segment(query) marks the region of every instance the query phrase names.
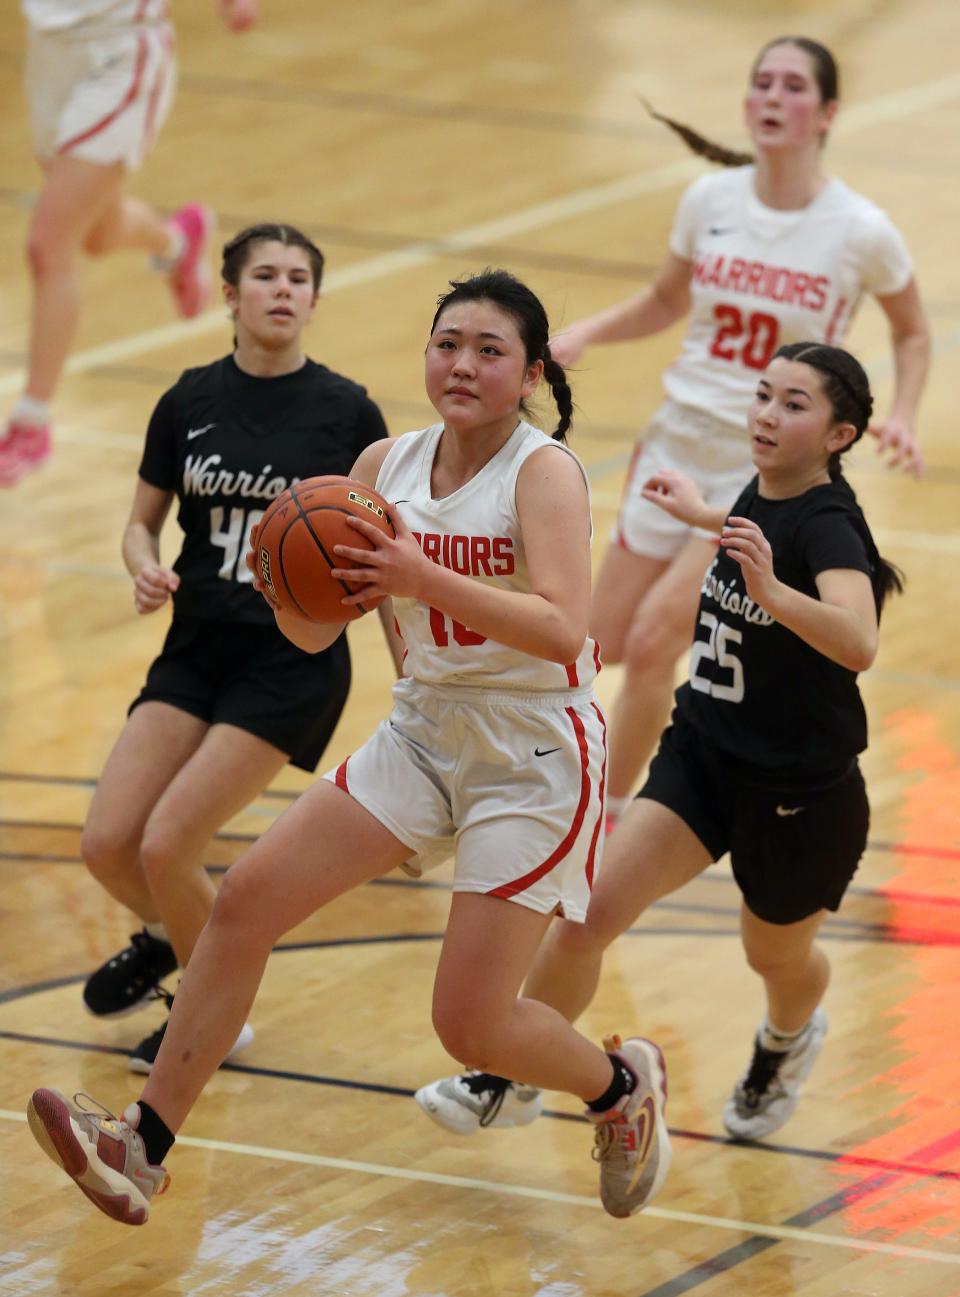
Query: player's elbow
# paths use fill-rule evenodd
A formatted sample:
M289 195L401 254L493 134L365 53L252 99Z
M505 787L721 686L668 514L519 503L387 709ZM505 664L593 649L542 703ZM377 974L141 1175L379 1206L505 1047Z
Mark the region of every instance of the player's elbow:
M572 627L563 625L558 626L555 633L551 638L550 650L548 654L548 660L564 665L575 662L583 649L587 634L587 628L585 624Z
M876 657L878 646L878 635L874 632L865 631L852 640L844 657L843 665L855 672L862 672L871 667Z

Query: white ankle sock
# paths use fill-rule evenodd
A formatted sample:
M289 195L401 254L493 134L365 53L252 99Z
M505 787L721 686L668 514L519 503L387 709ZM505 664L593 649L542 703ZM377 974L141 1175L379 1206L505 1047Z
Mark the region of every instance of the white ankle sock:
M186 237L179 225L167 225L169 241L165 251L160 254L153 254L150 259L150 264L152 269L162 274L168 274L175 269L186 250Z
M148 934L155 939L169 943L169 938L163 922L153 922L151 923L145 923L144 927Z
M807 1030L810 1024L810 1019L798 1030L792 1033L783 1031L771 1022L767 1015L759 1031L760 1042L763 1048L776 1052L787 1052Z
M25 423L35 427L41 427L50 423L51 412L49 402L42 401L24 394L17 401L10 414L10 421Z

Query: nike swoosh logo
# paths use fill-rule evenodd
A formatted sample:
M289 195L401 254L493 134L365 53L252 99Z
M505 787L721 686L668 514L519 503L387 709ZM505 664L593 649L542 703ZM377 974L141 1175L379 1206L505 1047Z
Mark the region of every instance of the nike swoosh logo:
M214 423L210 423L202 427L188 430L187 435L187 439L190 440L206 433L217 425Z
M734 227L726 227L710 226L708 232L710 236L720 236L734 232Z
M776 814L781 817L793 816L801 812L805 809L803 806L788 808L778 804L776 808Z
M627 1187L627 1195L635 1189L648 1162L656 1130L656 1110L653 1094L648 1092L641 1103L635 1117L637 1123L636 1160L633 1172Z
M537 757L542 757L562 750L558 747L554 748L545 750L541 750L535 747L534 754Z

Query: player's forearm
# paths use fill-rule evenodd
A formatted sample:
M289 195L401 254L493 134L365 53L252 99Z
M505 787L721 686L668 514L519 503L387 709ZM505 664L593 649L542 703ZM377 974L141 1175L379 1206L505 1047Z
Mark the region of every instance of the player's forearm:
M508 591L490 586L436 565L431 564L418 597L478 634L535 657L564 664L574 661L582 649L587 633L586 618L581 625L571 619L564 609L539 594Z
M296 646L307 653L318 653L331 646L343 631L346 623L314 623L280 609L274 609L277 624L282 633Z
M652 285L635 296L615 306L584 319L578 326L587 346L597 343L610 343L640 339L666 329L685 314L687 304L665 300Z
M894 391L890 415L901 418L912 425L915 420L916 412L925 383L930 363L931 343L929 332L924 321L923 326L906 333L894 334L892 341L894 364Z
M766 612L821 654L849 670L859 672L867 669L875 658L878 641L876 624L869 625L853 609L820 601L778 582L773 593L766 599L760 601Z
M135 578L146 563L159 563L159 536L148 529L142 522L129 522L123 533L121 548L123 560L130 575Z

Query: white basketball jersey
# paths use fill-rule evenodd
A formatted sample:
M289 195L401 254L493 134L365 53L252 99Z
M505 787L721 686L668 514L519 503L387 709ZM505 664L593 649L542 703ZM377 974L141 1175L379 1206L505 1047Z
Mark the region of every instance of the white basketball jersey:
M167 0L21 0L24 13L31 25L39 31L63 31L89 22L126 24L158 22L166 18L168 7Z
M546 445L571 456L586 474L573 452L522 420L508 441L475 476L449 496L438 500L431 497L431 472L443 425L399 436L385 458L375 485L413 532L426 555L435 563L489 585L516 592L529 592L530 586L515 496L518 472L530 454ZM397 621L405 643L404 674L422 682L543 693L581 688L591 683L599 669L598 651L588 636L576 661L565 666L534 657L491 640L417 600L394 598Z
M780 345L805 341L841 344L864 292L885 296L905 289L914 271L904 241L883 211L835 178L828 181L812 203L800 210L775 210L760 204L754 192L755 166L745 166L702 176L687 189L680 203L669 246L674 255L693 263L692 309L679 358L663 374L667 395L680 403L704 410L741 432L758 377Z

